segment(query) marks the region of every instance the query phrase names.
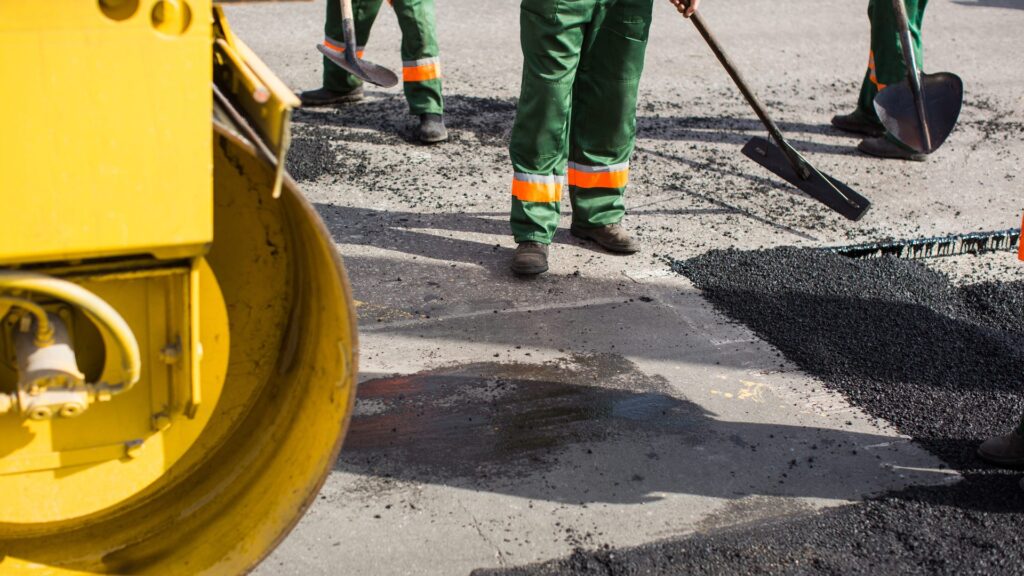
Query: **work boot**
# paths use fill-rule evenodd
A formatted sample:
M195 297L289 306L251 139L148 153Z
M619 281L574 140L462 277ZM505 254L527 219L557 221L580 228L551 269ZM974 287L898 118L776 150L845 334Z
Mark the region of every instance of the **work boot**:
M876 137L862 140L858 145L857 149L862 152L869 155L883 158L898 159L920 162L926 160L926 154L923 154L891 141L885 137Z
M989 463L1008 468L1024 468L1024 437L1016 432L1012 432L1004 436L990 438L980 445L977 451L978 456Z
M519 243L516 249L511 262L511 269L514 273L522 275L536 275L548 271L548 245L537 242L526 241Z
M418 139L423 143L436 143L448 140L448 133L444 123L442 115L438 114L427 113L419 115L420 123L417 132Z
M364 99L364 91L362 86L360 85L347 92L340 92L321 87L315 90L303 91L299 96L302 107L316 107L331 106L346 103L355 102Z
M884 135L885 129L883 125L873 119L866 117L860 110L856 110L849 114L843 114L834 116L831 120L831 124L838 129L848 132L860 134L872 137L876 137Z
M574 224L570 229L571 234L579 238L592 240L609 251L626 254L632 254L641 249L639 245L620 224L612 224L593 228L579 227Z

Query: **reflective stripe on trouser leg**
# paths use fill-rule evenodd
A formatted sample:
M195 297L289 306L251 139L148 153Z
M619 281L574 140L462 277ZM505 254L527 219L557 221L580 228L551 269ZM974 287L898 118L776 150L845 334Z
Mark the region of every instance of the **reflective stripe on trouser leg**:
M512 187L512 205L511 216L513 231L516 242L533 241L549 244L554 234L560 219L560 201L567 177L563 175L539 175L515 172L513 176Z
M568 180L572 210L573 225L585 227L598 227L616 223L622 220L625 212L624 193L628 181L629 163L623 163L607 166L593 166L569 162Z
M367 44L372 26L382 4L382 0L353 0L354 24L356 34L357 54L360 58L363 47ZM348 92L362 84L361 80L348 73L325 57L323 59L323 86L328 89L339 92ZM340 4L338 0L327 0L325 28L325 35L333 45L343 47L344 43Z
M652 0L618 0L607 9L595 34L585 44L578 71L573 95L568 178L573 212L573 226L596 227L619 223L625 214L624 193L628 180L629 160L635 145L637 91L642 73L652 11Z
M347 50L344 44L332 39L328 37L324 37L323 43L325 46L335 51L343 53ZM357 45L357 58L362 59L365 51L365 47L361 45Z
M394 0L393 6L402 32L401 53L403 64L402 76L404 92L409 106L410 113L416 115L428 113L443 114L442 80L438 45L436 36L434 0Z
M871 26L869 65L864 78L857 106L859 111L868 118L879 120L873 105L874 98L885 86L897 83L906 78L906 71L899 39L899 32L891 0L870 0L868 6L868 14ZM921 29L924 13L928 0L905 0L906 8L918 66L922 68L922 50Z
M510 139L509 151L514 171L510 225L516 242L531 241L550 243L560 219L561 186L554 187L558 195L547 200L539 196L519 193L528 189L525 184L518 183L519 175L550 175L553 179L565 173L569 150L568 139L572 92L581 50L584 42L584 30L588 28L593 16L596 0L583 0L567 3L550 0L523 0L520 15L520 40L524 59L520 97Z

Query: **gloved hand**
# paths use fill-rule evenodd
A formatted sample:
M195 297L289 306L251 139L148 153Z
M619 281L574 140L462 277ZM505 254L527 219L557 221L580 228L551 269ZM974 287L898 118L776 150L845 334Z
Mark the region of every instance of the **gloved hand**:
M677 11L688 19L693 13L697 11L700 0L669 0L676 7Z

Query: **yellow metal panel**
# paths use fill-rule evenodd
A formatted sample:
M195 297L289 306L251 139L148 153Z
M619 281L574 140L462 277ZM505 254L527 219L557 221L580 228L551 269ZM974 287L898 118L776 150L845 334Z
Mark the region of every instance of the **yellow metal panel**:
M128 323L137 338L143 358L142 380L132 390L109 401L93 404L81 417L34 421L10 413L0 417L0 493L20 494L0 509L0 523L28 524L71 520L109 508L139 493L163 476L193 446L212 417L227 371L229 340L227 310L210 267L200 258L194 267L184 265L129 272L92 273L68 277L113 305ZM116 349L108 335L89 330L84 316L75 314L75 348L82 357L82 367L88 373L103 365L90 358ZM184 345L192 338L189 300L204 311L196 336L206 354L193 372L193 357ZM181 356L172 365L162 360L162 349L175 342L183 343ZM100 381L118 376L119 357L107 360ZM206 403L198 405L192 417L187 414L195 388L201 386ZM11 390L14 383L0 378L0 389ZM163 429L155 425L161 415L168 421ZM193 282L196 296L190 297Z
M107 0L108 4L138 5L129 17L118 20L105 13L99 0L0 1L0 108L4 138L0 140L0 173L5 178L0 193L6 224L0 228L0 264L147 253L176 257L199 254L212 239L212 148L209 125L212 109L209 87L212 78L210 0L188 0L188 25L181 34L160 32L153 13L156 0Z

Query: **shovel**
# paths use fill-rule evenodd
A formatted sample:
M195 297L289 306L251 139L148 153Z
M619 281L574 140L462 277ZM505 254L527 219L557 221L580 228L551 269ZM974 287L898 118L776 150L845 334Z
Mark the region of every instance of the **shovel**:
M399 82L396 74L387 68L362 60L358 57L355 37L352 0L340 0L342 12L342 21L345 50L340 52L323 44L318 44L317 49L333 62L346 71L366 82L384 87L393 87Z
M874 98L874 107L885 128L902 143L921 153L930 153L942 145L955 126L962 106L963 96L963 82L957 75L946 72L926 74L920 72L917 67L906 10L902 0L892 0L897 22L907 74L906 80L886 87Z
M754 95L706 25L699 11L693 13L690 19L739 89L758 117L766 127L775 145L770 140L759 137L752 138L742 149L742 153L812 197L848 219L856 221L861 218L870 206L870 201L853 190L845 184L817 170L785 140L780 130Z

